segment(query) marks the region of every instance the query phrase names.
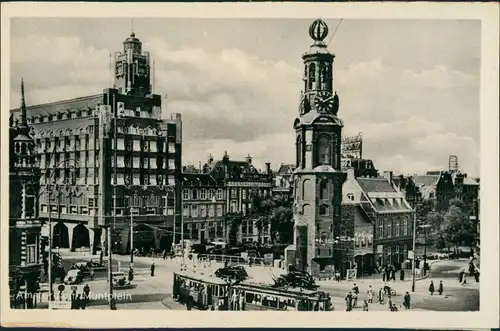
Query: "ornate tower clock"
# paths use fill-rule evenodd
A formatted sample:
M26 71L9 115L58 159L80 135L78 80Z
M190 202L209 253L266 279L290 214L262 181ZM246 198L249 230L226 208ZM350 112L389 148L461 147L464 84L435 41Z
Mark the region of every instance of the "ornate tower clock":
M299 115L295 120L293 127L296 133L296 170L294 174L294 209L296 260L298 269L314 273L329 266L340 264L335 247L335 237L339 236L339 228L341 213L342 187L347 175L341 171L341 134L343 122L337 115L339 104L338 95L333 90L333 62L335 56L328 51L324 40L328 33L328 28L323 20L315 20L310 27L309 34L314 41L308 52L303 55L304 67L304 86L299 107Z

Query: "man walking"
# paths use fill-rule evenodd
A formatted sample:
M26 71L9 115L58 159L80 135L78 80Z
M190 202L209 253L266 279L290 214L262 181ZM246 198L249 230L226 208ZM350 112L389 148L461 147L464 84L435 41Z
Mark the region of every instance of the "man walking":
M151 277L155 276L154 275L155 269L155 264L154 261L151 265L150 272L151 270Z
M442 294L444 290L442 280L441 280L438 287L438 291L439 295L443 295Z
M354 294L353 297L353 307L357 307L357 303L359 291L359 287L354 282L354 286L352 290Z
M401 268L400 273L400 281L404 281L405 277L405 273L403 269L404 268Z
M408 291L405 293L404 300L404 305L405 309L410 309L410 305L411 299L409 292Z
M434 284L432 280L431 281L429 287L429 289L428 289L431 295L433 295L433 294L435 290Z
M130 283L132 281L134 277L134 273L132 267L129 267L128 275L128 279Z

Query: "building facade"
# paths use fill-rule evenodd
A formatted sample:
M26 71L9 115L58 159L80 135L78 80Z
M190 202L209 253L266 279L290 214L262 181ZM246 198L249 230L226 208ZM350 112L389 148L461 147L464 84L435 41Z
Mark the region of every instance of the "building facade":
M356 177L354 169L348 169L347 178L343 188L343 198L346 203L354 203L357 207L355 236L357 246L356 259L359 273L370 270L376 265L388 265L393 264L397 266L408 258L408 250L412 250L413 239L412 235L413 223L413 209L399 190L393 185L392 178ZM371 254L367 251L369 246L373 249ZM369 231L370 222L373 230ZM366 243L363 244L363 237Z
M215 161L211 154L199 171L194 171L192 167L184 167L187 172L183 173L183 221L186 233L191 233L184 238L198 242L219 241L235 244L240 243L259 242L265 243L270 241L270 232L269 227L262 228L259 234L259 227L255 219L250 216L250 211L252 207L252 195L271 196L273 184L272 173L268 162L264 172L259 172L254 166L250 155L246 157L244 161L231 160L226 151L220 160Z
M9 195L10 199L9 208L9 283L12 307L17 309L17 296L23 285L26 297L25 308L33 308L33 293L37 292L37 282L42 270L42 260L43 256L41 246L41 223L38 217L37 202L38 204L39 185L41 173L37 164L35 142L30 131L27 121L27 113L24 94L24 84L21 82L21 92L22 98L19 117L15 122L12 115L9 125Z
M274 175L274 186L272 190L273 196L279 195L283 197L287 198L293 201L293 173L295 169L295 164L282 164L278 170Z
M38 159L42 171L51 171L40 182L40 191L39 208L40 218L45 221L50 217L53 222L53 246L73 250L90 250L95 251L104 247L106 228L112 232L113 250L126 253L130 246L130 222L141 228L133 231L150 233L134 236L135 247L154 248L168 248L173 240L174 218L177 229L181 226L180 210L182 205L180 184L182 143L182 124L180 114L173 114L169 120L162 119L162 101L160 95L151 94L150 54L142 52L142 42L133 34L123 42L123 52L116 54L115 73L115 85L99 94L27 107L27 123L33 127ZM19 117L20 109L13 109L12 114ZM48 235L48 228L44 226L43 235ZM149 238L140 243L141 238ZM179 241L180 233L175 239Z
M309 30L309 35L314 41L308 52L302 56L304 64L304 88L299 108L299 116L295 119L293 127L296 134L296 168L294 172L294 206L293 210L295 239L294 239L296 262L298 269L307 271L311 273L316 270L321 271L334 266L338 269L342 263L341 255L334 241L336 236L340 236L342 192L342 186L346 177L345 173L341 171L341 137L343 122L337 115L339 104L339 97L333 89L333 67L334 55L329 52L324 41L328 33L328 26L321 20L315 20Z
M435 199L436 203L436 210L439 211L445 210L448 208L450 200L455 197L455 190L451 173L447 171L429 171L424 175L418 175L414 176L413 180L419 191L423 199Z

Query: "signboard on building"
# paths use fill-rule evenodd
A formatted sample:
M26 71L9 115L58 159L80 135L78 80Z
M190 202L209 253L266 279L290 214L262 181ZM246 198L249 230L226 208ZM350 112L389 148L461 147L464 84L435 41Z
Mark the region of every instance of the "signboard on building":
M414 256L414 255L413 251L409 250L408 251L408 258L409 260L413 260Z
M379 254L383 254L383 245L377 245L377 253Z
M355 269L347 269L346 274L346 280L349 281L355 281L356 279L357 274L357 270Z
M264 263L267 265L271 265L273 264L273 260L274 258L273 253L266 253L268 254L264 254Z
M363 141L362 137L362 133L360 133L356 136L344 137L342 137L341 146L341 152L342 158L362 158L362 145Z

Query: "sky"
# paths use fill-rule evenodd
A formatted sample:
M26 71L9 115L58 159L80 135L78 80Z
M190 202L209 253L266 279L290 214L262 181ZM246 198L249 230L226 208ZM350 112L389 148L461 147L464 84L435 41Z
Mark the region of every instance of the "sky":
M209 153L219 160L226 149L231 159L242 159L250 153L257 167L264 169L264 162L270 162L274 170L282 163L294 163L295 153L293 122L297 115L302 84L303 63L301 57L312 43L307 30L314 19L144 19L111 18L107 19L76 19L18 18L11 21L11 108L19 107L20 81L24 77L27 104L31 105L99 93L110 84L110 53L121 51L123 41L133 30L143 43L143 50L150 52L155 64L154 92L163 96L163 115L168 118L170 113L181 113L183 121L183 164L197 164L205 161ZM458 155L460 170L474 176L479 176L480 64L480 20L353 20L343 20L328 47L336 55L334 85L340 99L339 116L344 122L343 134L349 136L363 132L363 157L373 160L376 168L404 174L414 174L447 169L449 155ZM341 20L325 19L330 29L328 40Z

